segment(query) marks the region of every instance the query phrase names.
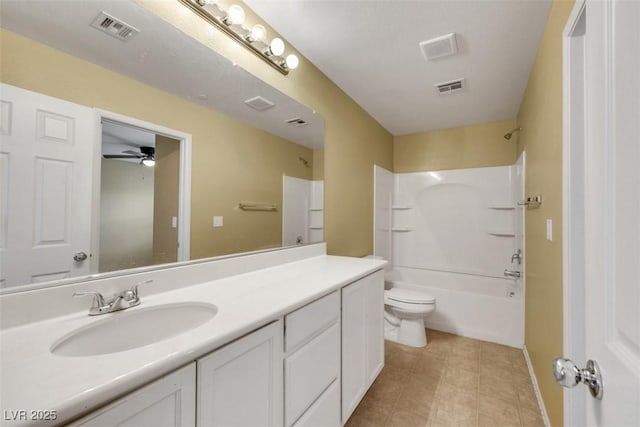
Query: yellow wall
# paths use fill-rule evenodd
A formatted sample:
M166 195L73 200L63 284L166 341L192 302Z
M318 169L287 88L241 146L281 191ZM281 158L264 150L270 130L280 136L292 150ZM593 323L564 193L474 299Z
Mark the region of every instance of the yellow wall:
M287 52L296 53L300 59L300 66L285 77L246 49L240 47L228 37L217 31L211 31L208 24L194 15L178 2L160 2L152 0L136 0L142 5L217 52L284 93L320 113L325 119L324 179L325 183L325 236L329 254L359 256L372 253L373 245L373 165L377 164L390 170L393 166L393 138L387 131L311 63L287 44ZM259 21L251 11L245 8L247 14L246 23L249 27ZM272 38L277 33L265 24Z
M512 165L517 159L517 132L509 142L503 138L504 134L516 127L516 119L506 120L419 133L394 137L394 173L426 171Z
M538 209L527 210L526 219L526 272L525 343L531 359L552 426L563 425L563 389L555 384L550 373L550 363L554 357L562 354L562 324L562 160L562 32L574 2L554 0L549 17L518 115L518 123L523 129L519 141L519 148L527 151L526 180L526 195L543 194L543 205ZM553 219L553 241L547 241L545 235L546 219Z
M313 171L298 161L298 157L313 159L312 150L285 140L200 106L7 31L1 30L0 43L2 49L1 78L3 82L80 104L112 111L191 134L193 139L192 182L191 258L197 258L280 246L282 237L281 211L252 213L240 211L236 208L239 201L255 201L282 204L282 174L311 180ZM224 215L224 227L213 229L212 215Z

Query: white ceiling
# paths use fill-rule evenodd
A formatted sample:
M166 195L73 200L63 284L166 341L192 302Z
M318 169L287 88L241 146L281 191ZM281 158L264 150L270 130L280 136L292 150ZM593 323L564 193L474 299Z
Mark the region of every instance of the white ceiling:
M311 148L322 148L324 136L324 121L322 116L265 83L158 17L132 0L57 0L42 1L2 0L0 26L65 52L240 120L271 133ZM124 43L89 26L102 10L141 30L139 34ZM246 106L243 101L260 95L277 105L263 112L258 112ZM303 127L294 127L284 122L298 116L309 123ZM55 70L44 70L42 74L55 73ZM186 132L190 129L177 129Z
M399 135L506 119L516 117L551 5L551 0L505 0L501 1L417 0L413 1L391 0L244 0L248 5L388 130L395 135ZM459 46L457 55L428 62L423 59L418 42L454 32ZM434 85L463 77L468 87L463 91L444 96L437 94Z

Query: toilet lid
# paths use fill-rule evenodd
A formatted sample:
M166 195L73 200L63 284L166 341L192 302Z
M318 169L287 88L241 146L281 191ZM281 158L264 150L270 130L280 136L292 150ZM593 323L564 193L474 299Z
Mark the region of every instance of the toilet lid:
M402 302L420 304L424 304L435 303L435 298L427 293L419 291L414 291L406 289L398 288L393 288L386 291L386 296L390 299L395 301Z

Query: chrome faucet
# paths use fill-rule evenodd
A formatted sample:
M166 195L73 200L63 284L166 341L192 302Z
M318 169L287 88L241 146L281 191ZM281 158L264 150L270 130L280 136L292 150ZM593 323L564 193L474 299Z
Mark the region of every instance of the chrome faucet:
M74 292L73 297L85 296L93 296L93 301L89 311L89 316L104 314L126 309L140 304L140 299L138 295L138 286L152 282L152 280L146 280L133 285L130 289L114 295L114 296L107 300L104 297L101 293L94 291L82 291Z

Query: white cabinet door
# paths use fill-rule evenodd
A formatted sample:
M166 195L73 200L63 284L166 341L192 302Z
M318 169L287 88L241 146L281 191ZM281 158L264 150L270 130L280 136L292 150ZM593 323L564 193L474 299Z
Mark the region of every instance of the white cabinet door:
M384 359L383 314L384 307L383 303L384 281L383 272L379 271L343 288L342 293L342 419L343 425L347 421L383 367Z
M76 427L106 427L110 426L129 427L167 427L174 426L184 427L195 426L196 396L196 363L191 364L158 380L96 411L69 425Z
M207 427L224 426L262 426L283 426L283 322L279 320L212 353L198 360L198 394L197 415L198 425Z

